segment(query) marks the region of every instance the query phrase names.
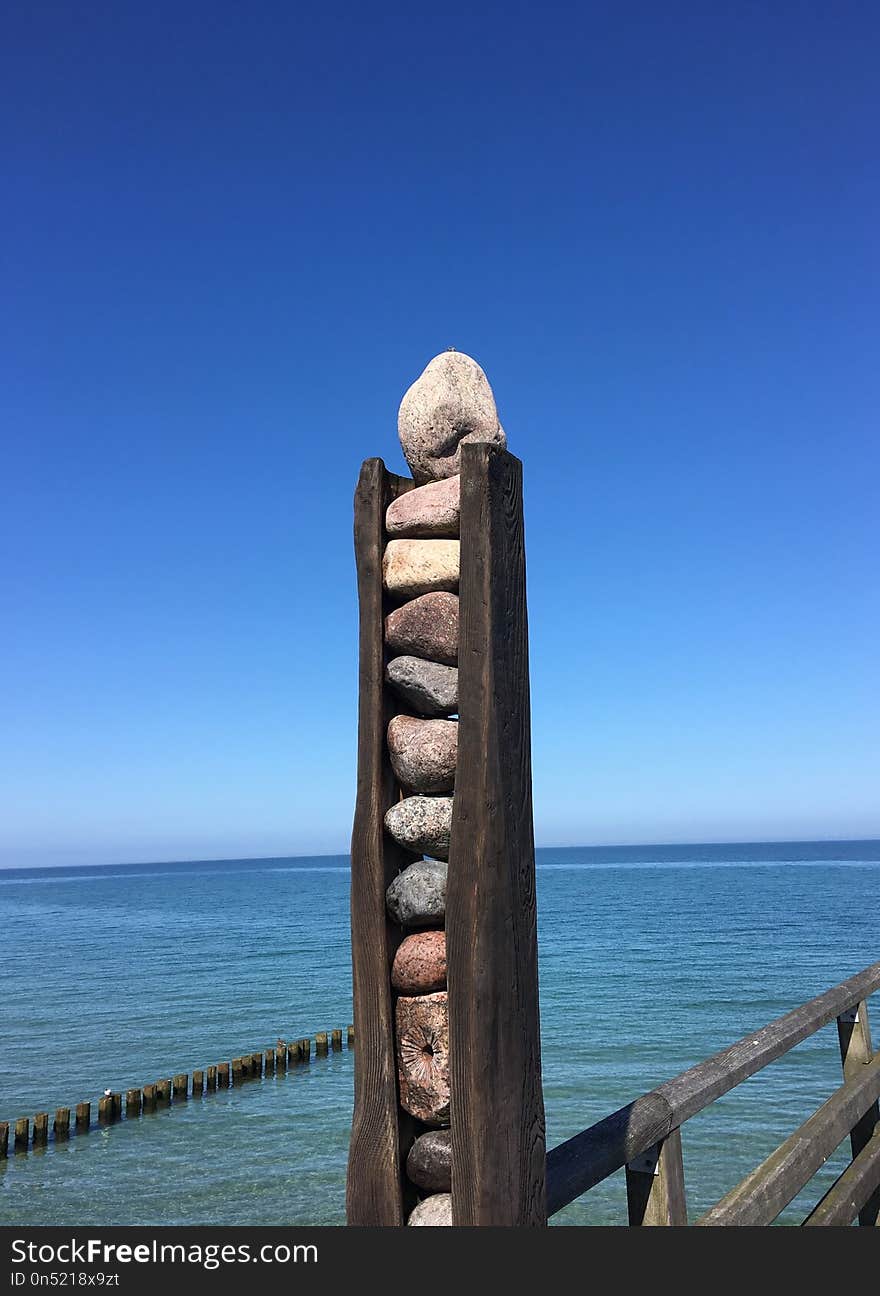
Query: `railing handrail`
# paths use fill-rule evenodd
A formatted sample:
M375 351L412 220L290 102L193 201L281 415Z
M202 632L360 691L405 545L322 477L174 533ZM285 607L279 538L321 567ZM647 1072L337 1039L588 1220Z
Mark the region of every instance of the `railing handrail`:
M555 1213L669 1135L675 1129L723 1095L880 989L880 960L850 978L661 1085L552 1149L547 1156L547 1215Z

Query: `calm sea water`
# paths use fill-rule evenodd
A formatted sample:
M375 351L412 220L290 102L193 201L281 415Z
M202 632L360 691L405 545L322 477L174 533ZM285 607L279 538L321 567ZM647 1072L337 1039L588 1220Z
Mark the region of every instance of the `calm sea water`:
M323 1029L346 1026L351 1019L347 858L321 858L1 872L0 1120L97 1098L105 1088L124 1089ZM880 841L689 847L553 849L538 852L542 1036L548 1147L559 1142L656 1084L880 958ZM345 1051L283 1077L271 1077L0 1163L0 1224L332 1224L344 1222L344 1177L352 1093L352 1057ZM841 1082L834 1024L684 1127L688 1205L695 1218L801 1122ZM556 1217L558 1224L625 1223L625 1196L620 1174ZM841 1151L816 1182L823 1192L843 1163ZM785 1217L796 1221L820 1193L816 1186Z

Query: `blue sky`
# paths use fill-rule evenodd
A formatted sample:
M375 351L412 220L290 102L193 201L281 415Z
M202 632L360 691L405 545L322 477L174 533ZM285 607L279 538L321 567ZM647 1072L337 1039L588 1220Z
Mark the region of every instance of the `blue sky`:
M395 417L401 395L432 355L451 344L477 357L492 381L511 448L525 463L536 831L539 844L880 836L877 643L878 345L877 6L859 3L355 5L238 4L66 5L33 2L8 9L0 81L4 120L2 368L2 639L0 643L0 863L5 866L345 851L349 838L355 774L356 618L350 501L361 458L377 454L402 472Z

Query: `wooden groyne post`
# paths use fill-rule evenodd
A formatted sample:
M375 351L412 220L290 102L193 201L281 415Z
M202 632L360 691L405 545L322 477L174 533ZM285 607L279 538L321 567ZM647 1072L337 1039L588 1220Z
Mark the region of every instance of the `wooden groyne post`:
M355 496L355 546L360 614L360 655L357 795L352 839L351 922L355 1029L355 1095L347 1183L348 1224L400 1226L415 1208L428 1211L419 1222L525 1226L546 1224L544 1111L541 1080L534 850L532 822L527 624L521 463L504 448L484 374L474 362L455 353L432 360L409 407L418 435L441 426L462 385L457 376L444 391L444 373L458 369L475 394L473 409L455 407L462 436L483 417L489 431L457 446L453 437L444 443L450 471L421 470L412 481L389 472L380 458L364 462ZM413 711L385 673L391 658L406 653L442 668L451 662L425 649L415 630L410 644L392 641L390 615L424 621L426 608L416 587L391 587L388 564L408 557L389 545L398 535L442 539L458 535L458 587L439 583L438 613L457 623L457 701L419 715L457 716L457 746L445 897L445 980L434 994L396 989L388 973L413 929L393 913L385 894L418 855L445 860L440 843L427 850L416 837L404 843L387 825L390 810L422 790L399 776L389 750L389 721ZM438 1101L431 1113L401 1093L411 1050L420 1030L435 1082L435 1098L448 1075L447 1119ZM416 1141L446 1157L446 1169L414 1169ZM447 530L431 529L439 481L460 478L442 489ZM410 463L420 465L419 448L407 445L405 408L417 383L401 405L401 441ZM414 530L398 529L402 517L416 520ZM440 818L439 796L426 812ZM418 553L430 563L439 550ZM413 927L438 926L421 918Z

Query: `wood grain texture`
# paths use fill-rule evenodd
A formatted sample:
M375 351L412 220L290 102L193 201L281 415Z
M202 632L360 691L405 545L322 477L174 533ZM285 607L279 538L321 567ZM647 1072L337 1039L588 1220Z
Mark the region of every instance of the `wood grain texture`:
M404 1155L413 1136L413 1122L399 1110L390 979L391 961L402 934L388 920L384 895L389 883L413 859L383 831L384 814L399 795L387 755L385 733L393 708L384 681L385 660L382 561L385 541L384 518L388 503L414 484L387 472L381 458L364 462L355 494L355 543L360 621L360 649L357 793L351 849L351 922L354 1022L357 1032L354 1085L354 1106L348 1164L346 1199L349 1226L401 1226L415 1197L403 1180Z
M861 1220L861 1215L868 1202L880 1192L880 1125L876 1132L803 1222L805 1226L850 1226L857 1215Z
M668 1136L626 1167L626 1179L629 1225L634 1226L686 1226L688 1222L681 1137L680 1129L675 1129Z
M447 927L450 1051L453 1222L457 1225L539 1226L546 1223L544 1110L541 1078L535 876L531 783L529 675L521 463L504 449L484 444L466 444L461 455L461 545L458 756L447 890Z

